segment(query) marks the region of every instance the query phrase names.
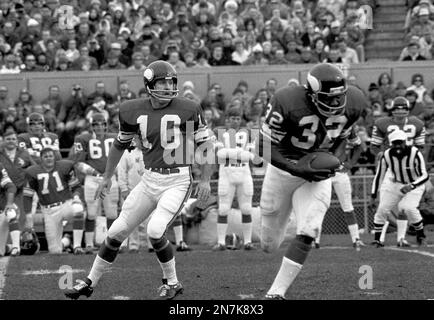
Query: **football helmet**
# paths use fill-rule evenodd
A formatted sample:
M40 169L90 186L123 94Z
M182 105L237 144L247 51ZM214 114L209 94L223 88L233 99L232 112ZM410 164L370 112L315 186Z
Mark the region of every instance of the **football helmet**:
M394 117L406 117L409 115L410 111L410 104L408 100L404 97L400 96L396 97L395 97L393 101L389 110Z
M26 120L28 127L28 131L32 134L38 135L42 134L45 128L45 120L43 115L39 113L34 112L29 115Z
M100 134L104 134L107 130L107 121L103 113L95 113L91 115L90 121L92 129L97 135Z
M317 108L320 114L328 117L342 114L345 110L346 103L347 99L346 95L347 89L347 84L343 73L339 67L329 63L321 63L313 67L309 72L307 76L307 86L308 94Z
M38 252L40 248L40 244L37 235L35 231L31 229L25 229L21 234L20 240L21 254L22 255L32 255Z
M143 75L145 88L148 94L163 103L167 103L177 96L179 92L178 88L177 79L177 73L174 67L169 63L165 61L159 60L151 63L144 71ZM169 80L173 80L173 85L171 89L156 89L155 87L156 81L162 79Z

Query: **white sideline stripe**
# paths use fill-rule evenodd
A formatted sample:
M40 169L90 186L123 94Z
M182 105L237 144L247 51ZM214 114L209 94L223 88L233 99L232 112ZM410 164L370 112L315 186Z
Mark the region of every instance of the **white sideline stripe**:
M63 274L66 272L63 270L55 270L42 269L38 270L28 270L23 272L22 275L28 276L31 275L38 275L57 274ZM71 272L74 273L78 273L85 272L85 270L83 269L72 269ZM0 269L1 271L1 267Z
M392 247L388 247L385 249L391 250L405 252L415 253L418 254L431 257L434 258L434 253L429 252L425 251L417 250L412 250L397 248Z
M6 279L5 276L10 257L3 257L1 258L0 259L0 300L2 300L3 289L5 286Z
M112 299L117 300L130 300L131 298L127 296L113 296Z

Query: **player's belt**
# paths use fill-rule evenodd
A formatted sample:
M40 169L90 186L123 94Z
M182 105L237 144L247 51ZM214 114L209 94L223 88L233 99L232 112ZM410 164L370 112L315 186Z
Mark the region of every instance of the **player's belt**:
M59 206L63 204L63 202L55 202L57 203L53 203L48 205L41 205L42 208L47 209L48 209Z
M149 171L156 172L162 174L169 174L180 173L180 169L178 168L147 168L147 170L151 170Z
M229 164L227 163L223 166L228 167L243 167L248 165L248 163L243 163Z

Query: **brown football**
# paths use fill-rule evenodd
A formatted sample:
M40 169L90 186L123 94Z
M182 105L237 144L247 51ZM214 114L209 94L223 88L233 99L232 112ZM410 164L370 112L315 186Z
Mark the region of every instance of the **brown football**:
M315 158L311 163L311 167L315 169L326 169L335 170L339 168L341 164L341 161L336 157L332 154L327 152L313 152L313 154L317 156Z

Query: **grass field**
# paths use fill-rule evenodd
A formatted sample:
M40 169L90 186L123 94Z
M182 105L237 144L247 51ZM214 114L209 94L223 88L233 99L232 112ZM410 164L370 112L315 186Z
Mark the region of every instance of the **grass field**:
M398 249L395 244L395 234L388 234L385 248L379 249L369 246L358 252L349 246L349 235L330 236L322 235L322 249L313 249L300 274L287 294L287 299L425 299L434 299L434 278L431 273L434 266L434 247ZM270 255L259 250L212 252L208 246L192 246L194 250L190 252L176 253L178 276L185 289L184 294L178 297L182 300L221 300L262 299L273 280L285 250L286 244L277 252ZM59 272L59 268L64 265L72 266L74 279L84 279L93 261L94 256L52 255L43 252L33 256L5 257L0 259L0 298L8 300L65 300L59 286L59 280L63 274ZM155 255L144 250L137 254L124 253L118 256L111 271L104 276L90 299L101 300L154 299L161 280L161 272ZM359 289L359 280L363 274L359 273L360 266L371 266L373 274L373 289ZM365 235L364 240L367 244L372 240L372 236ZM434 240L434 233L428 233L428 239ZM414 237L408 236L409 241L414 243Z

